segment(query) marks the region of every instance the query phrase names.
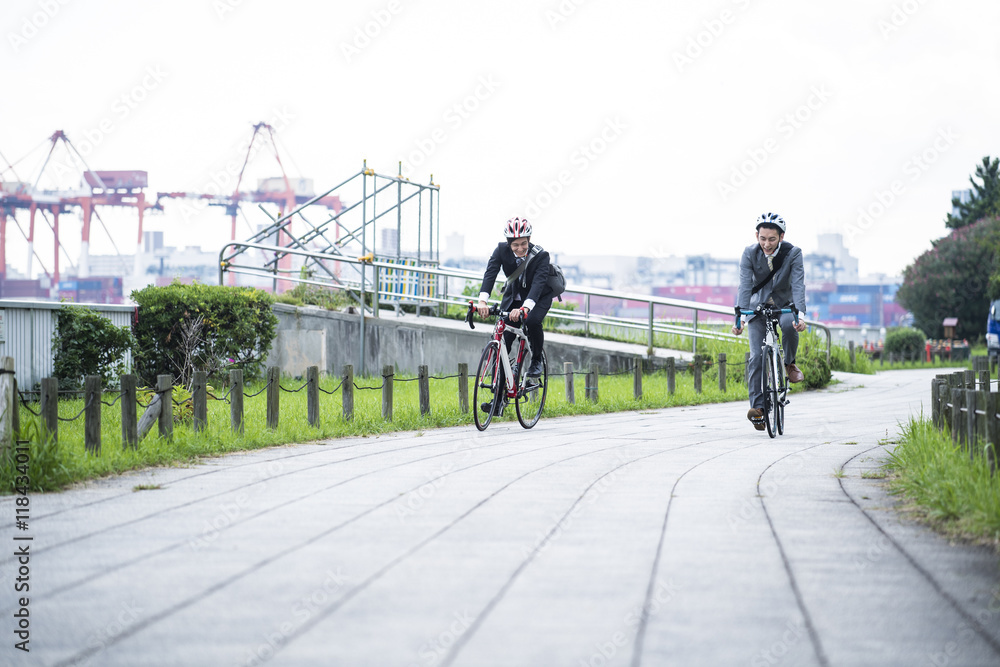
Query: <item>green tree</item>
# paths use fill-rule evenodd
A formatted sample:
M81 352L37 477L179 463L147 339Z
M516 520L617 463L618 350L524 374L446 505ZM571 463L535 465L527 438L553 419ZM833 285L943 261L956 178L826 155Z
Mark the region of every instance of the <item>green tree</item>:
M117 327L106 317L86 306L65 304L59 309L56 328L52 341L54 372L62 389L74 389L82 385L82 379L88 375L100 375L105 386L112 384L119 376L127 371L127 356L132 352L136 342L128 327Z
M959 321L957 336L961 338L975 338L984 333L989 301L990 274L997 258L997 245L991 241L1000 235L1000 218L989 218L955 230L947 236L933 242L933 248L920 256L904 270L903 282L897 294L897 300L913 314L915 326L933 338L941 338L943 334L943 320L947 317L957 317Z
M952 199L952 205L956 210L958 215L948 214L946 218L946 227L954 229L965 227L987 217L995 217L1000 216L1000 159L986 156L976 168L975 175L969 178L972 185L971 197L968 202L963 202L958 198ZM976 178L980 179L981 183L976 182Z

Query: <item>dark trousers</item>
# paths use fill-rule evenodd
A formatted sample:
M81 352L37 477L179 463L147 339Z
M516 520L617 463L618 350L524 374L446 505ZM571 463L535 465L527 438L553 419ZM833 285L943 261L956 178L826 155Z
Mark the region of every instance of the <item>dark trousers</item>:
M552 304L552 297L543 297L536 302L535 307L530 310L523 324L523 329L528 339L535 359L540 357L544 343L544 335L542 327L542 322L550 309ZM515 339L514 333L505 334L505 344L509 347ZM515 300L509 310L517 309L522 305L523 301ZM515 327L522 323L514 323ZM511 324L508 317L507 322Z

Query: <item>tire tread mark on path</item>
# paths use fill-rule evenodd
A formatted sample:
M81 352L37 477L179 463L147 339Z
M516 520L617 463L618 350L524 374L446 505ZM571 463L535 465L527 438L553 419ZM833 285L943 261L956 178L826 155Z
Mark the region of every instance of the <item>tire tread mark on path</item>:
M686 448L705 444L712 441L704 441L668 450L660 451L633 459L606 472L588 485L543 539L538 543L533 551L512 574L494 597L490 600L468 628L456 639L449 652L442 661L442 667L449 667L454 661L461 650L468 642L482 624L485 619L499 603L514 582L521 573L533 560L585 496L590 489L606 476L624 467L645 459ZM716 458L740 449L746 449L750 447L739 447L719 454L697 464L692 469L711 459Z
M101 651L134 635L148 627L181 611L272 563L326 537L379 508L397 501L404 496L396 496L359 514L296 545L271 555L195 594L129 627L100 646L91 646L65 659L55 663L56 667L69 667L89 658ZM621 444L570 456L533 469L506 483L451 522L388 563L355 587L347 592L321 614L314 615L308 622L298 627L294 633L287 636L281 648L285 647L324 618L329 616L393 568L435 540L513 484L537 472L573 459L619 448ZM466 470L487 463L482 462L462 469ZM570 442L541 449L574 444ZM518 455L514 453L501 458Z
M876 521L870 513L860 506L856 499L843 487L842 474L837 478L841 490L848 499L876 529L880 534L886 538L914 569L929 583L933 590L949 604L976 632L993 650L1000 657L1000 642L970 614L959 603L913 556ZM840 466L840 472L843 473L845 467L857 457L877 449L884 449L884 445L878 445L854 455Z

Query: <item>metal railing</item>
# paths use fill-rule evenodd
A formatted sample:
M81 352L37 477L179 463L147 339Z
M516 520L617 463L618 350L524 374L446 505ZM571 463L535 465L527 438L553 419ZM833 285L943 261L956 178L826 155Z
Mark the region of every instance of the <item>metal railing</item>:
M219 281L223 284L225 272L274 279L279 270L276 262L268 262L268 267L237 263L237 258L250 258L249 250L308 258L314 262L334 262L348 265L355 269L352 277L341 276L336 280L297 275L295 271L285 272L281 279L303 284L354 292L362 314L378 318L381 304L396 302L401 296L394 281L407 272L434 278L434 289L427 293L413 296L409 301L417 303L466 306L469 301L469 296L449 294L446 288L441 289L440 278L455 278L479 282L483 274L455 268L403 265L371 258L357 258L302 249L248 242L229 242L220 251ZM728 330L732 325L734 314L733 308L678 299L629 293L577 285L567 285L566 293L583 295L583 310L564 309L555 301L547 317L582 323L586 336L601 327L645 331L647 345L652 350L657 332L692 338L692 352L696 352L698 339L747 342L745 337L734 336ZM591 311L591 297L606 298L647 304L647 318L638 319L596 314ZM654 317L656 306L683 309L693 312L691 320L672 320ZM827 361L830 360L832 338L830 329L821 323L802 318L805 323L825 333ZM711 327L699 326L699 313L724 316L711 322ZM361 336L360 359L364 359L364 336ZM364 266L373 268L371 276L363 271ZM393 273L392 279L383 274ZM370 295L372 306L367 306ZM237 251L227 253L227 248Z

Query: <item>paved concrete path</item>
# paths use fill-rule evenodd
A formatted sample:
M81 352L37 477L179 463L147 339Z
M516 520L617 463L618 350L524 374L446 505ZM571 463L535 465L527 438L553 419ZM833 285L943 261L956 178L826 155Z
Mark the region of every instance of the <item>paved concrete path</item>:
M10 498L0 501L2 665L501 665L506 666L699 665L1000 665L1000 584L995 553L951 544L897 517L877 473L898 423L920 410L929 393L931 372L897 371L873 376L847 376L831 390L793 396L785 435L773 440L749 427L742 403L541 421L531 432L504 421L480 435L471 427L332 441L228 456L192 468L146 471L32 499L30 578L31 654L13 650L14 507ZM159 484L158 490L132 491L139 484Z

